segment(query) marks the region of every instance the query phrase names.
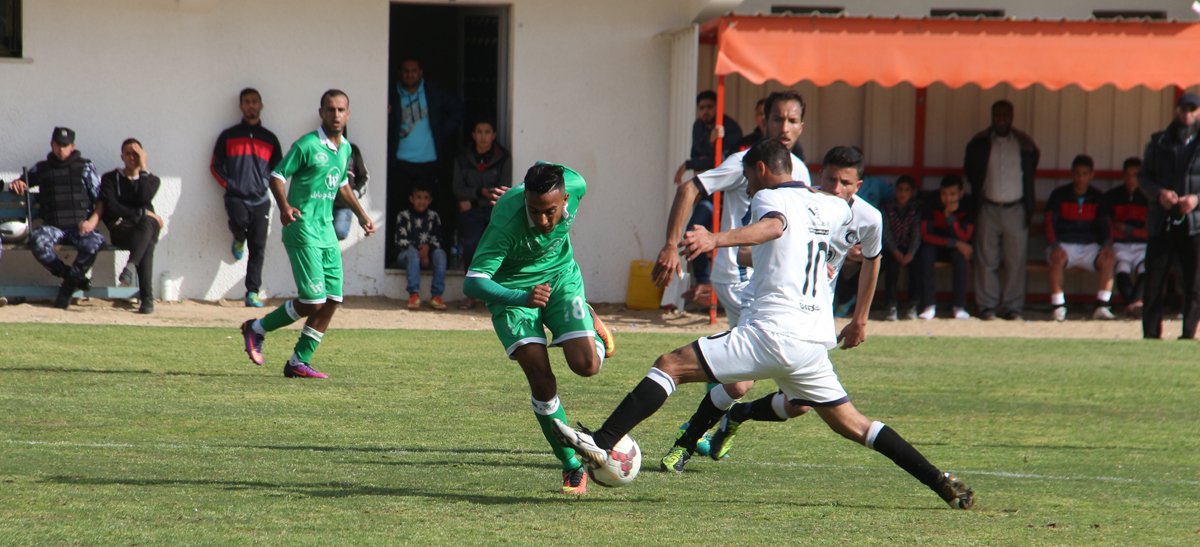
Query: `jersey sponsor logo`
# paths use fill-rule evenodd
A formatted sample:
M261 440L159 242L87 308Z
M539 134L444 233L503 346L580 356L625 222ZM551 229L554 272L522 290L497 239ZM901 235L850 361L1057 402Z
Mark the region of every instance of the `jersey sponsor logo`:
M810 224L808 228L809 232L816 235L828 235L830 232L827 222L821 218L818 208L811 204L806 206L809 213L809 218Z
M325 292L325 288L323 280L309 280L307 283L309 288L312 293L317 294L322 294Z
M332 190L337 188L342 178L341 168L333 167L328 172L325 178L325 184L328 189Z

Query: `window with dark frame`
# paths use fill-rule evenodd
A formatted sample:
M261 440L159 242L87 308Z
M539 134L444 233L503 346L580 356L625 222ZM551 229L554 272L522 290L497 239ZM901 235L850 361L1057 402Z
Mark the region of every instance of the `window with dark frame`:
M935 8L930 10L930 16L934 18L945 18L949 17L966 18L1001 18L1005 17L1005 10L1001 9L952 8Z
M18 58L22 57L21 18L21 0L0 0L0 57Z
M1131 19L1167 20L1167 13L1163 10L1093 10L1093 17L1099 20Z
M845 11L845 7L827 6L789 5L771 5L770 14L816 15L842 15Z

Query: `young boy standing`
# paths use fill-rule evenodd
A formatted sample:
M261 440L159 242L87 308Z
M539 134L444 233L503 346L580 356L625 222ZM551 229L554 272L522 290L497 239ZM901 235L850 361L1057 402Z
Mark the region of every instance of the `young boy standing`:
M407 277L408 309L415 310L420 308L420 270L432 268L431 297L429 304L431 308L441 311L447 309L442 297L445 287L446 255L440 241L441 227L440 217L437 212L430 209L433 198L429 188L418 185L413 187L409 199L412 208L403 210L397 215L396 242L399 251L398 262L405 264Z

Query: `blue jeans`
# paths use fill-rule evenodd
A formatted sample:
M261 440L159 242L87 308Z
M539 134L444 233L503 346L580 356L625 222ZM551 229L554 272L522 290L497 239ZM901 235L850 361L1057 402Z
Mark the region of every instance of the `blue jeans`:
M335 206L333 210L333 223L336 236L339 241L346 239L355 220L355 216L352 209L348 207L337 207Z
M420 256L418 250L411 246L400 254L400 260L405 264L407 280L407 293L412 294L419 293L420 285ZM433 277L431 285L431 296L441 296L444 292L447 261L445 252L441 249L431 249L430 254L430 261L433 273Z

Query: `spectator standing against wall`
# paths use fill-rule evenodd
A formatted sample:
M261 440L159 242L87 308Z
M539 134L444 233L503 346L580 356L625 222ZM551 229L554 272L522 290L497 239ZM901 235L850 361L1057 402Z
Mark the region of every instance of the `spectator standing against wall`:
M275 134L261 124L262 98L255 88L244 88L239 94L239 105L242 115L242 122L223 131L215 144L211 164L211 171L218 184L225 190L224 203L228 218L228 225L233 237L231 252L235 261L239 261L249 252L246 271L244 304L248 307L262 307L264 303L260 295L271 206L269 187L269 175L282 158L281 146Z
M1200 156L1197 152L1200 147L1200 96L1188 92L1179 98L1173 119L1166 129L1151 136L1143 155L1143 164L1138 174L1138 182L1149 203L1147 214L1148 241L1146 255L1146 271L1145 304L1142 321L1144 338L1161 339L1164 282L1172 258L1178 258L1182 266L1182 282L1184 289L1182 339L1194 339L1200 317L1200 280L1198 276L1197 259L1200 254L1200 211L1196 208L1200 199Z
M897 291L898 278L901 270L907 271L907 301L902 305L907 319L917 319L917 312L915 306L919 300L921 279L920 262L915 258L921 243L920 212L914 178L908 175L903 175L895 182L895 199L883 204L882 212L884 223L884 250L882 263L885 297L888 309L886 319L893 322L899 318Z
M941 181L939 191L940 205L930 208L922 220L920 225L921 245L919 252L920 268L923 275L922 281L921 300L922 311L918 316L924 320L934 319L936 312L936 281L935 263L940 260L950 262L952 266L953 315L955 319L963 320L971 318L966 309L966 288L969 272L969 266L974 250L972 239L975 228L968 210L961 205L963 182L959 175L946 175Z
M963 168L978 205L975 263L975 293L980 319L989 320L998 316L1008 320L1021 319L1025 300L1028 230L1035 203L1034 183L1040 152L1030 136L1012 127L1014 108L1011 102L1002 99L993 104L991 110L992 126L975 135L967 144Z
M129 260L118 277L119 284L126 286L139 285L139 314L151 314L155 310L153 287L153 263L155 248L165 220L154 211L153 200L160 188L160 179L148 171L146 153L137 139L129 138L121 144L121 157L124 167L105 174L101 179L100 199L103 203L103 220L115 246L129 251Z
M493 207L497 199L508 189L511 182L511 161L508 153L496 140L496 125L490 120L478 120L472 127L472 142L456 157L453 167L453 189L458 202L459 219L458 232L464 270L468 268L482 235L489 223ZM475 299L466 297L459 309L472 309L475 305Z
M421 63L414 57L405 57L400 64L400 75L389 107L393 120L396 148L393 155L393 169L389 171L387 213L388 220L396 219L414 185L420 183L434 192L433 207L443 219L443 238L449 240L454 236L456 201L450 188L449 173L443 173L455 151L453 140L462 123L464 107L460 98L425 79ZM396 243L394 222L389 224L387 234L387 257L391 260L390 267L402 267L394 260L399 254Z
M31 229L29 245L35 258L53 275L63 279L55 300L55 308L68 309L74 291L90 289L90 280L87 275L106 239L96 229L103 212L103 203L99 201L100 179L93 163L82 156L75 146L75 131L65 127L55 127L52 133L51 150L46 159L38 163L22 178L11 182L11 190L18 195L24 195L29 188L39 187L38 202L42 224ZM54 248L61 243L67 243L76 247L77 252L73 265L67 266L58 256Z
M1125 305L1125 313L1136 316L1140 314L1143 304L1145 260L1148 233L1146 226L1148 203L1146 197L1139 189L1137 174L1142 164L1138 157L1130 157L1123 162L1123 184L1108 191L1104 197L1104 206L1108 210L1113 242L1113 252L1115 260L1114 273L1115 286Z
M1065 270L1072 268L1096 272L1098 276L1098 288L1093 318L1106 320L1115 318L1110 309L1114 257L1111 245L1111 232L1107 212L1103 207L1103 194L1090 185L1094 171L1094 161L1089 155L1077 155L1072 162L1072 183L1055 188L1046 203L1044 227L1047 244L1048 275L1053 320L1064 321L1068 314L1063 290Z

